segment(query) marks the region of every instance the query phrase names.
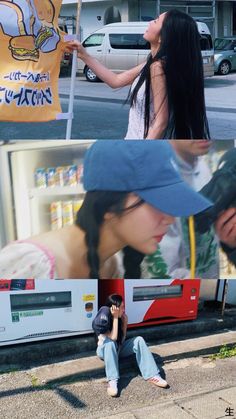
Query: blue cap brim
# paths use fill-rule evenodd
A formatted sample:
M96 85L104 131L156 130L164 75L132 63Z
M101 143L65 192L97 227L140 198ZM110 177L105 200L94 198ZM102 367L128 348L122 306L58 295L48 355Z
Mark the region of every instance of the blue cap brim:
M178 182L178 183L167 186L160 187L134 191L135 195L136 194L146 202L164 213L177 217L194 215L205 210L214 204L209 200L199 193L194 191L190 186L184 182Z

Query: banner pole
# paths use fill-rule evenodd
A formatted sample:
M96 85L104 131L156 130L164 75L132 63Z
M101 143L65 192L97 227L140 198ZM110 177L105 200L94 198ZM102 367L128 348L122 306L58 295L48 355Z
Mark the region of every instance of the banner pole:
M66 140L67 140L71 139L72 123L73 114L74 94L76 78L77 64L77 52L75 49L73 52L72 64L71 75L70 92L69 99L68 112L70 116L70 120L69 118L67 122L66 135ZM77 14L76 23L76 31L75 33L76 39L80 39L80 19L82 3L82 0L78 0Z

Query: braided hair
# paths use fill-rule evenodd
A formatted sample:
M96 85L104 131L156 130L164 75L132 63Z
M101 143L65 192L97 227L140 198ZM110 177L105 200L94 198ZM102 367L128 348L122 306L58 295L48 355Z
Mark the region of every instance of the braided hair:
M200 45L200 37L196 23L193 18L185 13L174 9L166 13L160 35L161 42L160 48L154 57L150 54L147 59L146 63L141 71L138 81L134 89L130 91L129 96L131 107L136 104L138 92L145 81L145 100L144 123L144 138L146 138L148 133L150 121L150 101L151 79L151 65L157 61L161 62L166 79L169 117L166 129L163 134L163 138L174 139L210 139L209 128L206 113L204 93L204 79L203 64Z
M128 194L127 192L101 191L90 191L86 193L85 198L81 207L77 213L75 224L81 228L85 233L85 241L87 248L87 262L90 269L89 277L92 279L99 279L100 262L99 260L98 249L100 238L100 229L104 221L104 217L107 212L111 212L117 215L122 215L125 211L133 209L141 205L144 201L140 199L139 201L130 206L125 208L125 204ZM126 266L130 273L131 266L135 266L138 262L136 258L136 252L134 249L130 257L124 257L124 267L126 272ZM138 267L134 269L138 269Z

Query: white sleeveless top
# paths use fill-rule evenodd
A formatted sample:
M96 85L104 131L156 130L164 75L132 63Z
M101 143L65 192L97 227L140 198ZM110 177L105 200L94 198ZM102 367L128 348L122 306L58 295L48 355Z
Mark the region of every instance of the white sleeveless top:
M128 125L128 129L125 138L127 140L131 140L144 139L144 128L145 106L145 92L146 82L144 82L138 92L137 97L136 103L130 108ZM150 126L153 121L154 117L154 108L152 90L150 92ZM131 93L135 87L138 82L140 74L134 81L131 88Z

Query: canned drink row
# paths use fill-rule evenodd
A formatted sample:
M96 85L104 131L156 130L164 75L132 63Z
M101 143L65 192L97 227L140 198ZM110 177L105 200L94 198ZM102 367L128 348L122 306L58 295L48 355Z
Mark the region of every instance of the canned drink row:
M65 226L72 225L76 219L76 215L81 206L83 202L83 200L73 200L68 201L58 201L52 202L50 206L51 224L51 228L52 230L56 230L61 228Z
M43 188L59 186L75 186L82 182L83 170L83 165L73 165L69 166L52 167L46 168L37 168L34 173L35 183L36 188Z

